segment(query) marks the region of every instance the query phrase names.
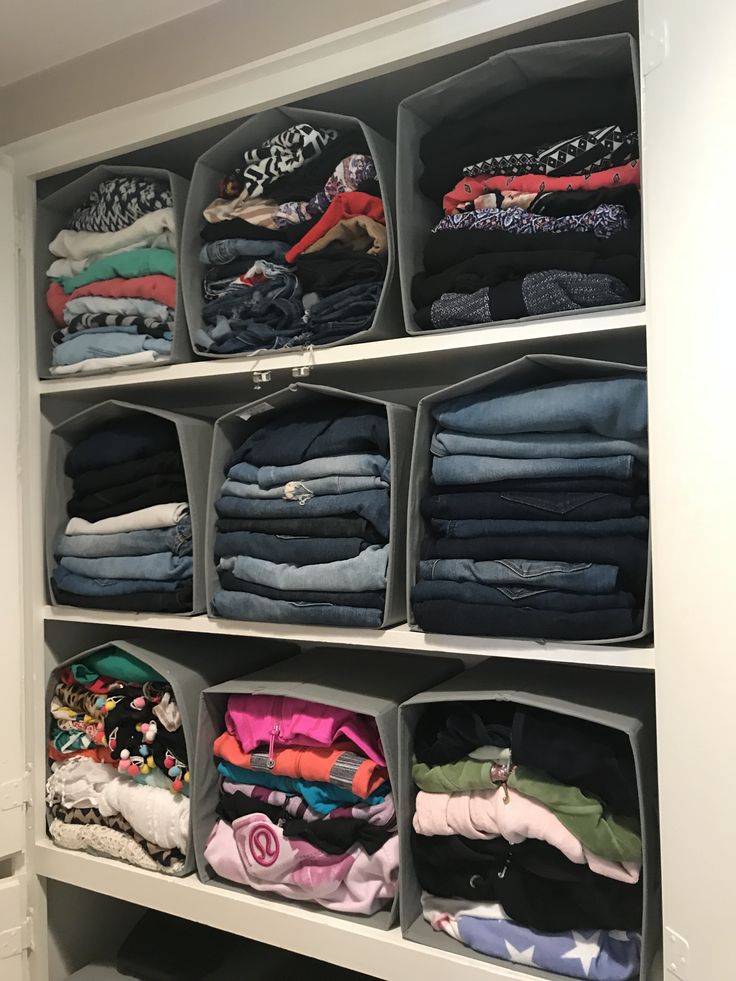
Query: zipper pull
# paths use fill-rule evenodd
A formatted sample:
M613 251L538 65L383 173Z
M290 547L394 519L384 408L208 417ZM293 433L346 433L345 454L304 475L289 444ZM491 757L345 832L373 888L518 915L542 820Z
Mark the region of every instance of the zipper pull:
M511 862L513 853L511 847L507 854L504 866L497 874L497 876L500 880L504 878L509 867Z
M275 766L274 750L276 737L280 731L280 727L279 723L274 723L271 732L269 747L269 752L267 762L268 769L273 769Z

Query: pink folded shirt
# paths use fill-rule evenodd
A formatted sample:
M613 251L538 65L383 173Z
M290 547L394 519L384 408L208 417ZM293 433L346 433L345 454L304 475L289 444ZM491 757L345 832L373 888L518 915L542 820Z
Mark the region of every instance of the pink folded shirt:
M500 835L512 845L530 838L542 840L557 848L572 862L588 865L593 872L627 883L637 883L640 875L641 863L633 861L619 862L602 858L589 850L574 836L548 808L510 788L449 794L418 792L413 823L414 830L421 835L459 835L473 839L482 839Z
M289 899L315 902L328 909L342 912L371 915L396 895L399 858L398 836L393 835L380 850L369 856L360 844L342 855L330 855L300 839L286 839L281 828L257 813L237 818L231 825L223 820L217 820L205 849L205 858L217 875L260 891L271 892Z
M249 752L264 744L278 746L330 746L340 737L347 737L369 758L380 765L386 764L375 720L344 709L291 697L258 693L231 695L225 717L227 731L236 737L245 752Z

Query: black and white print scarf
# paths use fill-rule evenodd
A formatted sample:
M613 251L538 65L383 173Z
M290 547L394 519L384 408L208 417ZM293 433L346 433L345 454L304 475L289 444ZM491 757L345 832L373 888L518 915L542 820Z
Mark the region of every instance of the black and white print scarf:
M84 205L74 211L68 227L76 231L101 232L115 232L127 227L146 214L164 208L173 207L173 196L167 183L137 176L111 178L101 182L97 189L91 193Z
M243 187L242 197L256 197L262 195L265 187L277 178L295 171L308 161L319 155L329 142L337 138L337 132L333 130L316 128L306 123L299 123L264 142L261 147L246 151L244 155L245 164L242 175Z

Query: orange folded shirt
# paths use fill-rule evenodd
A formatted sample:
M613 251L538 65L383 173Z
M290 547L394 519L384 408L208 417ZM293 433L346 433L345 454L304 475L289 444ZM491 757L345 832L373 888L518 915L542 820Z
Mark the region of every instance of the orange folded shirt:
M107 763L116 766L118 761L114 760L108 747L99 746L84 750L78 750L71 753L61 753L50 741L48 751L48 757L51 762L64 762L75 757L86 757L101 763Z
M116 278L98 281L78 288L67 296L59 282L52 282L47 291L47 303L56 323L60 326L64 325L64 307L72 299L85 296L149 299L172 308L176 306L176 278L160 274L133 278Z
M327 231L343 219L365 215L380 223L385 225L385 216L382 199L359 191L337 193L319 220L285 255L286 262L292 263L294 259L326 234Z
M274 761L273 767L268 767L269 752L267 747L253 752L244 752L235 736L225 732L214 741L214 755L241 768L307 780L326 782L350 791L358 797L367 798L389 779L386 768L356 753L353 744L349 742L341 742L328 747L275 748L270 758Z

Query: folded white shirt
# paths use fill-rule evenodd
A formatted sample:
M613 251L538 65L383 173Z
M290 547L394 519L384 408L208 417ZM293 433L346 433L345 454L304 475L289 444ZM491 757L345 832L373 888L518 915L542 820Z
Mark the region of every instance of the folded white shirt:
M72 259L62 258L54 260L46 271L46 275L51 278L60 278L78 275L94 262L103 257L102 255L93 255L80 259ZM104 257L118 254L140 248L162 248L175 251L176 247L174 233L166 231L151 241L136 242L104 253Z
M141 351L128 354L112 356L108 358L100 357L90 358L67 365L53 366L49 367L49 373L54 376L60 376L105 371L111 371L122 368L148 365L159 362L168 362L169 356L160 354L154 351Z
M91 232L62 229L49 246L50 252L57 257L77 260L104 255L132 246L143 247L155 244L159 247L163 247L158 240L163 233L175 233L175 217L173 208L162 208L148 213L124 228L114 232Z
M189 507L187 502L181 503L170 503L155 505L125 514L92 522L76 517L70 519L65 530L65 535L93 535L110 534L171 527L175 525L188 513Z

